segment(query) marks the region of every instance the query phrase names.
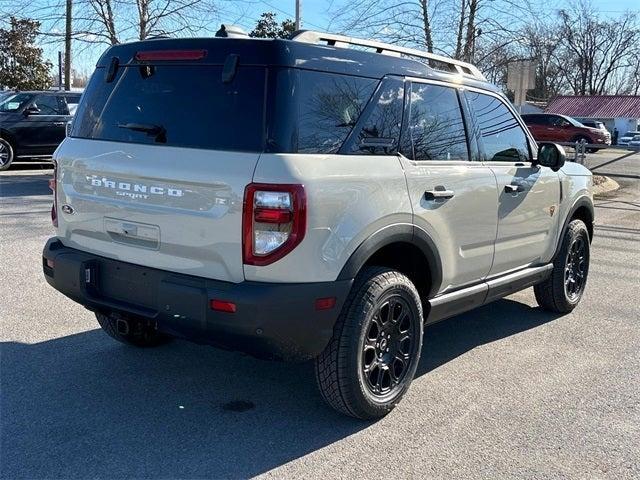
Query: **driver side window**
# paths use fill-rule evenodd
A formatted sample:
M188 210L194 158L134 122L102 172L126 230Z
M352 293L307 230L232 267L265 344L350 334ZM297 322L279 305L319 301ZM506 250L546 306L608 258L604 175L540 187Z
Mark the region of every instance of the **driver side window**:
M35 100L33 106L36 107L40 110L40 115L63 115L58 100L57 96L53 95L38 95Z
M523 129L512 113L500 99L494 96L483 94L473 91L467 91L466 95L471 108L474 112L476 120L480 129L485 161L516 162L525 162L531 159L528 139Z

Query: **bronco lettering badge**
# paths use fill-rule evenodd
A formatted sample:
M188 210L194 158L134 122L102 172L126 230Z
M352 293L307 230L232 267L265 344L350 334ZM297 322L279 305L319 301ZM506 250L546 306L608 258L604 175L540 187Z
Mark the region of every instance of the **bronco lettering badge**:
M105 177L100 177L96 175L86 176L87 181L94 187L100 187L110 189L114 191L116 195L134 198L141 198L146 199L152 195L157 196L181 197L185 194L182 189L175 188L166 186L152 185L122 181L118 179L113 179Z

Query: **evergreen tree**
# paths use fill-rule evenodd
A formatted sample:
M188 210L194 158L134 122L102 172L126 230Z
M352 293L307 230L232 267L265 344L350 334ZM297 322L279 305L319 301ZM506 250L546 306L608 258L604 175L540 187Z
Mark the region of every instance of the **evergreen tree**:
M43 60L42 55L42 49L34 46L40 26L40 22L28 19L19 19L10 17L10 27L6 29L0 28L0 87L23 90L38 90L47 89L51 84L49 72L52 66L50 62Z
M286 19L279 24L276 19L276 14L272 12L264 12L261 16L252 32L250 32L249 36L259 38L288 38L295 30L295 22L290 19Z

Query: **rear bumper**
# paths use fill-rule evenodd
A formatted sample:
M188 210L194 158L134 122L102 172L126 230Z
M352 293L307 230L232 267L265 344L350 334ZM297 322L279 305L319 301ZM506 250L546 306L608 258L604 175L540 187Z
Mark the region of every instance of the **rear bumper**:
M159 331L190 340L245 352L259 357L280 359L290 361L304 361L320 354L331 338L334 324L351 287L352 280L317 283L300 283L292 284L251 282L229 283L139 266L87 253L64 246L60 240L54 237L44 246L43 271L48 283L63 294L93 311L110 312L151 320ZM236 304L236 311L232 313L211 310L208 304L212 298ZM317 310L314 305L317 298L336 297L335 307L325 310ZM47 265L47 260L53 261L53 269Z

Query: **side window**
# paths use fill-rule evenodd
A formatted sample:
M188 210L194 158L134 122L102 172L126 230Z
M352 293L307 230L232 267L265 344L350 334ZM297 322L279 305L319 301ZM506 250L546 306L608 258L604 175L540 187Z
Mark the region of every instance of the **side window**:
M469 156L464 124L456 89L448 87L419 83L411 83L410 110L407 126L407 130L404 134L402 152L409 158L416 160L468 160Z
M545 124L544 117L543 117L539 115L531 114L533 115L527 115L522 117L526 124L529 125L543 125Z
M379 82L375 80L357 77L308 71L301 71L299 79L298 108L299 116L298 139L298 153L336 153L358 120L364 108L368 102L376 86Z
M480 128L485 160L490 161L503 161L507 162L530 161L528 138L514 116L501 100L496 97L475 92L469 90L466 94L474 112Z
M572 125L565 118L557 116L558 117L553 117L552 124L557 127L564 127Z
M361 127L349 149L349 153L360 154L371 154L382 155L395 153L399 140L402 122L404 90L404 83L399 80L388 80L380 89L374 98L372 107L369 107Z
M74 115L78 105L80 99L80 95L72 95L68 96L65 96L64 98L66 102L68 113L70 115Z
M53 95L38 95L35 100L34 104L40 111L40 115L63 115L57 96Z

